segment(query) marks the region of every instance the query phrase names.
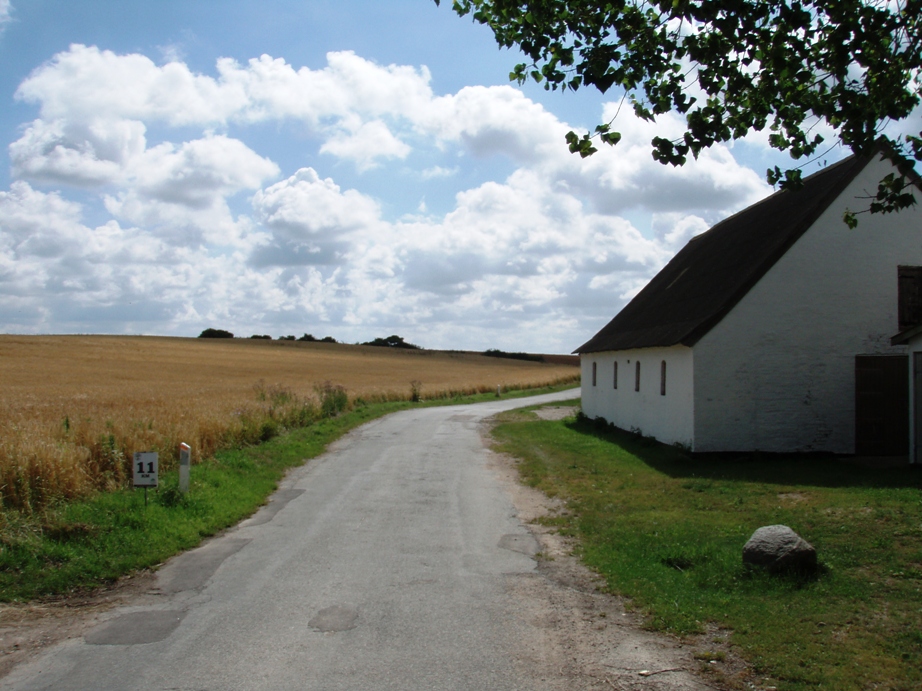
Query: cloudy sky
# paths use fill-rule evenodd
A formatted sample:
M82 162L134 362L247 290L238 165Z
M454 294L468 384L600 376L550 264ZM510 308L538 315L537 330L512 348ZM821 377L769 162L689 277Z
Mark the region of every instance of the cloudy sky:
M396 333L425 347L569 352L593 335L697 232L771 192L763 178L766 167L789 162L772 154L758 136L730 147L716 147L680 170L654 163L648 146L655 129L623 109L614 123L624 141L585 160L568 153L563 136L615 115L619 94L549 93L536 85L510 86L507 75L520 56L497 48L489 31L428 0L0 0L0 138L0 333L78 333L196 335L206 327L229 329L239 336L313 333L351 343ZM678 123L664 117L657 132L677 131Z

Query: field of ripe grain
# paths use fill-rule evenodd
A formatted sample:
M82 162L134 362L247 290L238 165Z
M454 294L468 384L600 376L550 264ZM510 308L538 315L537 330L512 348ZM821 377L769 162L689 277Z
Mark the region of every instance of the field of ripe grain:
M123 487L129 481L127 460L137 451L158 451L165 469L175 462L180 441L192 445L194 461L210 456L216 449L266 440L285 427L301 426L353 403L410 399L414 392L424 400L493 391L536 387L578 380L578 368L568 364L549 364L487 357L473 354L285 341L99 336L0 336L0 497L4 507L30 511L96 490Z

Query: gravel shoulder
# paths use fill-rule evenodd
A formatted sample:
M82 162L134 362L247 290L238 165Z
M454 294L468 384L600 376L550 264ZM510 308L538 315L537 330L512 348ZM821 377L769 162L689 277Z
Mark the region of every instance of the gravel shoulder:
M0 679L6 676L18 665L33 659L49 648L69 639L81 637L86 632L101 622L107 613L117 608L138 604L155 587L156 575L152 572L146 571L122 579L115 584L89 593L27 603L0 604Z
M524 604L523 616L529 624L523 628L520 663L552 688L597 690L693 691L758 688L749 668L728 643L728 632L715 628L699 636L681 640L645 629L643 617L631 610L629 601L605 592L605 582L574 555L575 542L538 522L542 518L567 511L563 503L519 482L516 458L492 452L489 466L509 495L520 518L540 544L537 573L513 578L509 587ZM576 413L576 407L550 406L534 411L540 419L562 419ZM483 426L484 444L490 445L490 421Z

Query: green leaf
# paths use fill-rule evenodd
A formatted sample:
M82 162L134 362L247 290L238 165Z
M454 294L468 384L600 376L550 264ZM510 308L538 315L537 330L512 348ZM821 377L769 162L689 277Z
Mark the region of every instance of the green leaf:
M613 146L617 144L621 140L622 136L620 132L608 132L600 135L601 141Z
M596 153L597 149L593 146L590 135L588 133L580 137L574 132L570 131L565 136L570 153L578 153L583 159Z

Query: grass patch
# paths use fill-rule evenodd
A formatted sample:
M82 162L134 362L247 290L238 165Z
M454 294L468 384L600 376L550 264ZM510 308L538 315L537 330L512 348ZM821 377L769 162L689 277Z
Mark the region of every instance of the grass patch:
M869 470L832 459L743 456L731 459L693 459L676 449L586 420L540 421L518 412L505 415L494 431L499 450L518 456L523 479L529 484L566 501L569 513L552 519L561 531L579 538L583 560L605 577L610 590L624 595L647 616L650 627L680 635L701 632L709 621L732 630L732 640L763 682L784 690L885 688L896 690L922 688L922 474L908 469ZM741 562L742 547L757 527L778 523L787 524L817 548L821 571L812 577L771 576L746 570Z
M412 407L478 402L497 398L494 393L417 403L401 401L366 404L359 401L348 411L275 436L259 445L218 452L214 457L191 467L190 492L184 496L178 492L178 473L174 470L161 474L161 487L149 493L146 507L143 490L102 491L82 500L57 503L40 512L30 514L8 510L0 512L0 601L23 601L48 596L58 596L107 584L132 571L153 567L252 514L265 501L287 470L321 454L328 444L361 424L389 413ZM507 398L554 392L567 387L546 387L503 394Z

